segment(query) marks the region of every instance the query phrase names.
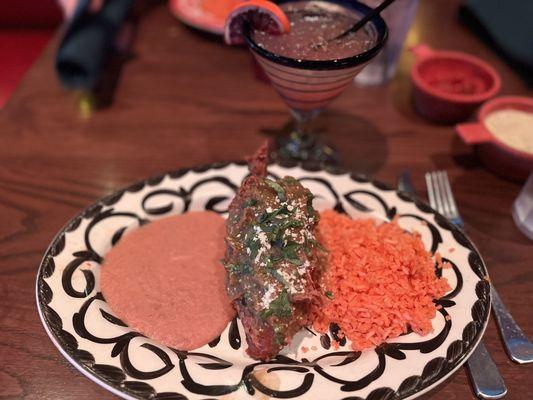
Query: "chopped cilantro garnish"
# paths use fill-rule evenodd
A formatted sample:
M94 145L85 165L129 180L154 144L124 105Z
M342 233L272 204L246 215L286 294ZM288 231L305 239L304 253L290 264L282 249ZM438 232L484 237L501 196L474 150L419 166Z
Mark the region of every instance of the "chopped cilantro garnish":
M276 182L269 179L266 179L265 181L268 186L274 190L275 190L278 196L279 200L283 202L284 201L286 200L285 190L284 189L281 185Z
M295 185L299 183L294 177L290 176L285 176L283 179L284 183L291 186Z
M243 206L246 208L247 207L252 206L256 206L258 203L257 199L251 198L244 202Z
M297 257L297 253L296 252L300 249L302 245L298 243L292 242L291 242L284 246L282 250L284 256L289 258L293 257Z
M272 225L266 226L261 225L262 229L267 233L268 238L271 243L279 241L281 238L283 233L279 226L275 224L270 224Z
M282 225L281 223L280 229L282 230L294 227L299 228L303 227L304 226L303 222L295 220L288 220L290 221L285 221Z
M307 239L307 242L316 247L322 251L327 252L327 248L326 250L319 242L314 239Z
M268 238L271 243L281 241L286 229L294 227L302 227L304 226L303 222L289 219L285 218L282 219L274 218L279 215L283 215L288 211L285 205L281 208L270 213L265 213L260 217L259 224L262 230L267 233Z
M292 264L298 266L300 266L304 264L304 263L305 262L298 258L286 258L287 261Z
M315 212L314 208L313 207L313 201L314 195L310 192L308 193L307 202L307 211L310 216L314 216Z
M277 345L283 346L285 343L285 337L283 333L279 332L275 332L275 341Z
M281 346L285 345L285 335L284 335L282 326L278 325L275 325L273 329L274 329L275 335L274 339L276 343L277 344Z
M286 287L290 285L276 269L271 268L271 269L268 270L271 275Z
M283 259L283 255L280 253L274 253L271 255L271 259L273 262L277 262Z
M265 319L272 315L274 315L280 318L292 316L292 310L289 298L287 291L284 288L279 294L277 298L270 303L268 308L261 311L260 316Z
M307 256L310 256L311 254L311 249L308 242L307 238L304 239L305 243L304 247L304 251Z
M271 212L264 211L259 218L258 222L261 224L274 221L275 217L279 215L284 214L288 212L287 207L288 206L284 205L279 208Z
M255 235L252 230L247 236L245 243L245 246L250 249L250 257L255 258L261 246L261 244L259 240Z
M238 273L243 274L247 274L251 272L250 266L246 264L225 264L224 266L228 272L234 274Z
M270 259L272 258L267 257L264 261L265 262L265 266L264 267L267 272L274 269L274 262Z
M299 258L298 251L302 246L301 244L295 243L293 242L286 245L286 246L282 248L282 255L284 259L293 264L298 265L302 265L303 261Z
M331 291L327 291L323 294L326 294L324 295L330 299L334 299L333 293Z

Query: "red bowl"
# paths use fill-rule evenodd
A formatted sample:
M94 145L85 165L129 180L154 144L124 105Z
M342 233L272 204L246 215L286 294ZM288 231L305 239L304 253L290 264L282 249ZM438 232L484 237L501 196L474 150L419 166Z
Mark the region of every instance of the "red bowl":
M467 120L483 102L496 95L501 85L501 80L497 72L489 64L478 58L464 53L452 51L436 51L425 45L417 45L410 50L415 54L416 61L411 71L411 75L414 87L414 99L416 110L423 116L433 121L443 123L454 123Z
M485 118L491 113L497 110L506 109L516 109L533 113L533 98L513 96L503 96L485 103L481 108L478 114L478 122L460 124L456 125L456 130L458 134L465 143L476 146L476 151L483 164L490 170L502 177L518 181L524 181L533 170L533 154L517 150L505 144L495 137L486 127L484 123Z

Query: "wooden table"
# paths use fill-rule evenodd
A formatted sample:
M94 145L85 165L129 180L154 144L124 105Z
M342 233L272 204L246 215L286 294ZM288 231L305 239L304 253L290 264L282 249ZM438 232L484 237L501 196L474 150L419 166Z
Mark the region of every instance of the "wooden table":
M287 110L271 87L254 78L248 52L243 49L226 47L181 26L162 5L151 9L142 20L133 58L124 68L112 107L96 112L88 119L79 114L76 104L76 95L62 90L52 69L57 40L52 43L29 72L23 83L0 116L0 398L55 399L107 399L113 396L83 376L62 357L46 335L36 311L34 288L37 269L41 256L54 235L66 221L86 205L124 185L167 170L220 160L238 159L254 150L269 132L281 130L289 121ZM389 86L363 89L352 87L325 112L329 140L341 147L345 166L372 174L384 181L395 182L400 169L411 168L417 188L423 191L423 172L443 168L449 171L458 202L469 232L486 260L493 281L517 321L529 336L533 338L533 245L516 229L510 214L511 205L521 186L495 177L480 166L469 149L457 140L452 127L431 125L415 114L411 104L411 89L407 71L413 60L408 54L404 54L398 76ZM503 77L502 94L531 94L515 74L457 20L458 0L427 0L422 3L408 43L425 42L437 48L452 48L477 54L493 64ZM511 400L531 398L532 367L513 364L505 355L492 320L484 338L507 383ZM433 393L432 399L464 399L473 397L463 368L456 375Z

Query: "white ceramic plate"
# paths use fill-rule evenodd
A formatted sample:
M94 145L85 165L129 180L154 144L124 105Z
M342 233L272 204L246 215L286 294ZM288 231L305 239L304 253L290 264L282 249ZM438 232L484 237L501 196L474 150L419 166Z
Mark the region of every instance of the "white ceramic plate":
M442 306L433 321L434 332L424 338L412 332L370 351L354 352L346 342L337 350L331 346L335 328L325 335L302 329L289 348L284 349L277 359L269 362L259 362L248 357L245 352L246 344L239 320L231 322L218 339L194 351L188 352L169 348L133 331L114 316L100 292L100 266L107 252L124 234L151 220L188 211L208 209L225 215L227 207L241 181L248 173L245 165L225 163L178 171L144 181L119 191L91 206L67 224L55 238L44 256L37 278L37 305L45 328L51 339L65 357L87 377L123 398L170 399L232 399L269 398L338 400L412 398L424 393L447 378L466 360L480 340L487 323L490 307L490 295L486 269L479 254L467 237L444 218L420 201L377 182L339 171L332 173L274 166L269 169L273 176L293 175L315 194L315 206L319 209L332 208L355 217L368 216L397 217L402 228L419 231L429 251L438 251L453 267L442 271L453 290L437 302ZM311 349L303 354L302 346Z

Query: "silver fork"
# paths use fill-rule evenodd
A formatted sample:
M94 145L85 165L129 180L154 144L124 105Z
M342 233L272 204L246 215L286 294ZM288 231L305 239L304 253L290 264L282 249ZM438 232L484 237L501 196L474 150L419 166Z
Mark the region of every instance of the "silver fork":
M511 360L520 364L525 364L533 362L533 345L526 336L514 320L502 301L495 287L491 283L492 308L494 312L507 354ZM453 223L463 229L463 222L459 214L454 198L446 171L438 171L425 174L430 204Z
M470 357L467 362L467 370L474 389L477 396L484 399L496 399L504 397L507 392L507 388L499 371L488 351L485 346L483 341L480 341L478 345ZM457 208L446 171L438 171L436 172L426 173L425 177L430 205L450 220L456 225L462 228L464 225Z

